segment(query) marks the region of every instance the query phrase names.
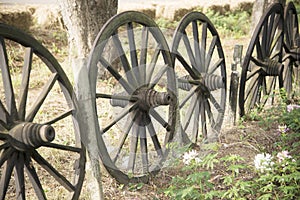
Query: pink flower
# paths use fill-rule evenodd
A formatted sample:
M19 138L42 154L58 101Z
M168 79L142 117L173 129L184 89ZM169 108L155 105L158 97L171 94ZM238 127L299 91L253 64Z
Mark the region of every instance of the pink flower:
M278 152L277 157L279 162L281 162L287 158L292 158L292 156L290 156L288 151L281 151L283 152Z
M287 112L290 112L295 109L299 109L300 107L300 105L295 105L289 104L291 105L287 105Z
M278 129L277 130L281 133L285 133L289 131L289 128L285 125L278 125Z

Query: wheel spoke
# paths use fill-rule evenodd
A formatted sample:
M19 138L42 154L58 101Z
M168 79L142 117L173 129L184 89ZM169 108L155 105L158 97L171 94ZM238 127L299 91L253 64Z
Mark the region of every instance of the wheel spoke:
M247 81L253 77L254 75L259 74L260 74L260 73L262 69L261 68L256 66L255 69L252 69L251 72L250 71L247 75L246 80Z
M105 59L106 58L100 57L99 63L97 65L99 68L101 65L104 66L115 78L123 87L127 92L127 93L131 94L134 91L129 83L114 69L113 68Z
M14 174L16 186L16 195L17 193L16 199L21 200L25 200L25 187L24 170L24 155L23 153L19 153L18 159L15 165L14 170Z
M272 34L275 33L273 29L274 27L273 28L275 14L273 14L269 16L268 21L266 24L267 30L266 29L267 34L266 32L267 37L264 39L267 39L266 44L266 50L269 50L271 45L272 39ZM270 55L270 52L267 52L267 55Z
M279 48L278 50L273 53L270 58L272 60L277 59L275 58L281 56L282 52Z
M154 117L154 119L158 122L165 128L166 128L167 131L170 131L171 130L171 126L163 119L159 113L152 108L149 110L150 115Z
M185 31L183 32L183 36L182 38L184 42L188 56L189 56L190 62L193 68L198 70L200 73L200 65L198 69L198 66L196 64L195 57L194 57L190 42Z
M20 120L24 120L25 118L26 107L28 91L30 76L32 62L33 50L32 48L26 48L25 50L24 65L22 69L22 79L20 91L20 100L18 109L19 113L18 113Z
M270 85L268 89L268 87L265 78L264 81L264 88L263 86L265 94L266 95L263 103L261 104L265 105L271 93L271 92L275 90L276 82L276 78L275 76L273 77L269 77L272 79L270 84L270 81L269 80ZM274 96L272 96L272 105L274 102Z
M138 67L138 63L137 56L135 40L133 28L133 26L132 22L129 22L127 25L127 29L128 39L129 43L130 51L131 64L133 68L136 67Z
M25 169L32 185L39 200L46 200L46 196L41 184L38 176L35 169L32 164L32 162L29 155L26 155L25 160Z
M218 112L224 114L225 110L224 112L224 107L223 109L220 105L213 96L214 95L210 95L209 98L211 102L217 110Z
M71 114L75 111L73 109L68 111L67 111L63 113L55 118L49 121L44 123L46 125L50 125L55 123L71 115L73 115Z
M8 135L9 134L5 133L0 132L0 140L6 140L8 136Z
M156 151L158 156L162 158L163 156L162 148L160 143L158 139L158 137L156 133L155 129L152 122L148 124L147 127L148 131L150 135Z
M180 110L186 103L195 93L198 88L198 87L195 86L193 87L192 88L188 93L189 94L186 94L184 99L183 99L181 103L180 101L179 108Z
M139 79L140 79L140 75L138 62L136 48L134 32L133 28L133 24L133 23L131 22L127 23L127 32L129 44L130 54L131 64L132 68L134 71L135 77L137 80L138 84L142 84L141 83Z
M1 174L0 185L0 199L4 199L8 188L12 173L12 171L14 167L16 159L17 154L15 153L14 153L11 158L7 160L4 166L3 170Z
M54 143L46 143L48 144L44 144L43 147L47 147L56 149L61 150L68 151L72 152L79 153L83 150L82 149L77 147L68 146Z
M8 126L7 124L11 122L9 116L9 114L2 103L1 99L0 101L0 125L4 127L4 128L8 130Z
M205 60L205 71L207 74L208 70L208 69L210 65L212 57L216 44L218 38L217 36L213 36L213 38L209 48L208 53Z
M192 21L193 37L194 44L195 56L195 61L197 66L201 66L201 60L202 62L200 51L201 53L200 49L199 36L198 27L197 20L193 21Z
M183 129L185 132L190 122L190 120L193 114L193 112L195 109L196 105L198 101L197 96L197 94L196 94L192 97L191 102L186 113L186 115L183 122Z
M214 120L213 114L211 110L211 107L208 100L205 100L204 105L204 107L206 111L210 121L211 127L215 128L216 125L215 118Z
M64 187L69 191L71 192L75 191L76 188L61 174L48 162L36 151L34 151L32 155L32 158L42 167L52 176Z
M4 149L8 148L10 145L7 141L6 143L5 143L1 145L0 146L0 152ZM0 160L2 158L2 154L0 154ZM0 166L1 166L1 165L0 164Z
M44 101L55 83L56 82L58 78L58 74L57 73L53 73L50 77L48 81L45 85L42 91L38 97L36 101L33 105L27 116L25 121L33 121L33 120L40 108L44 102Z
M196 106L194 110L194 119L192 135L191 140L196 143L198 138L199 132L199 126L200 120L199 122L200 114L200 110L199 101L198 103L197 101ZM196 94L197 96L200 94ZM198 100L198 97L197 98Z
M259 74L255 74L255 78L254 76L253 79L252 78L247 88L246 93L244 100L246 101L248 98L250 93L254 88L255 87L256 87L258 81L260 77L260 76Z
M176 52L176 57L185 69L190 75L193 79L198 79L200 73L194 68L191 68L189 65L182 56L179 52Z
M11 78L10 71L8 64L8 60L7 55L5 43L3 38L1 36L0 39L0 68L2 72L2 76L5 94L6 104L8 113L12 116L13 119L17 119L17 112L15 98L13 86Z
M268 32L268 18L267 18L263 25L262 30L262 36L261 40L262 40L261 42L262 46L261 44L263 54L264 56L268 56L269 55L267 51L268 51L267 47L268 39L269 41L268 35L269 37Z
M141 43L140 63L141 67L140 71L141 83L143 86L146 82L146 78L147 78L146 72L147 54L148 43L149 33L148 27L146 27L144 26L142 30Z
M165 66L162 66L160 70L159 70L155 76L155 78L154 76L152 81L151 79L150 85L151 83L151 87L153 87L160 81L162 77L169 68L169 66L167 65L163 65Z
M108 94L96 93L96 98L103 98L115 100L131 101L137 101L138 99L138 97L134 95L130 96L118 95L118 94L116 95L112 94L114 95Z
M107 131L120 120L128 114L137 108L138 104L137 103L133 103L135 104L128 105L124 108L120 114L107 126L102 130L102 134L103 134Z
M223 58L219 58L217 62L212 66L210 72L209 70L208 74L212 74L219 68L222 63L224 63L224 59Z
M135 115L134 119L128 118L127 121L126 125L127 125L125 129L124 128L125 132L123 132L117 148L117 152L114 158L112 159L114 163L116 162L121 151L127 138L132 127L134 122L135 122L136 116L137 115Z
M147 143L146 130L145 126L140 126L140 130L139 134L140 138L140 144L142 160L143 168L143 173L145 174L149 172L149 167L148 154Z
M157 46L150 62L149 67L147 67L146 74L149 76L146 76L146 84L149 83L152 78L153 73L158 59L158 57L161 51L161 46L159 43L158 46Z
M200 104L200 111L202 127L202 134L204 138L207 138L208 137L207 132L206 116L205 111L204 101L203 97L201 97L201 101L199 102Z
M259 76L259 78L255 85L255 88L254 89L249 91L250 101L249 109L254 108L254 107L257 103L258 105L260 101L260 92L261 92L260 90L262 82L263 77ZM252 94L251 92L252 90Z
M279 30L279 31L276 35L273 41L272 40L272 44L270 50L270 56L271 54L277 46L278 49L278 44L280 44L281 43L280 38L281 40L283 31L281 30ZM281 45L280 46L281 48Z
M259 39L256 39L255 43L256 49L257 58L261 60L266 56L264 55L263 52Z
M127 58L120 40L118 34L115 34L112 38L116 48L117 49L119 53L119 57L121 61L123 68L126 73L127 81L132 85L136 87L137 86L137 82L134 75L133 74Z
M271 15L270 18L268 26L269 30L268 36L269 35L267 38L268 38L267 49L270 49L271 45L272 39L274 36L275 32L277 29L276 22L274 27L274 23L275 13ZM276 21L279 22L278 20ZM278 19L280 18L276 18Z
M208 26L207 22L204 22L202 25L202 30L201 45L201 65L200 72L205 72L205 64L206 60L205 59L206 53L206 49L207 33L207 24Z
M137 147L138 143L139 126L136 122L135 124L134 122L132 130L132 134L130 138L130 147L129 154L128 169L131 170L132 174L134 171L134 166L136 158Z
M4 151L1 155L0 153L1 157L0 155L0 168L4 163L4 162L8 160L11 156L14 151L14 150L13 148L9 148L5 150ZM4 143L2 147L5 148L6 146Z

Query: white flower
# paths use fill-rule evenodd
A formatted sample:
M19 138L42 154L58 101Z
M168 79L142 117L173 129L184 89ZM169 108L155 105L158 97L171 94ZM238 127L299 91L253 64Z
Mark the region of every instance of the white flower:
M201 160L198 156L198 152L196 150L192 150L188 152L186 152L183 156L183 161L185 165L189 165L193 159L196 163L200 163L201 161Z
M274 162L272 161L273 157L270 154L266 153L267 154L261 153L263 154L257 154L255 157L254 162L255 168L261 172L262 173L267 170L268 171L270 171L272 166L273 164L274 166Z

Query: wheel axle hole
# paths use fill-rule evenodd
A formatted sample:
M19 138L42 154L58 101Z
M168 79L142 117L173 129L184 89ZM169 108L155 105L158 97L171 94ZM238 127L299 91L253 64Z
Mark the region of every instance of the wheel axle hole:
M42 139L45 142L50 142L54 140L55 136L55 131L53 127L51 126L43 126L40 131Z

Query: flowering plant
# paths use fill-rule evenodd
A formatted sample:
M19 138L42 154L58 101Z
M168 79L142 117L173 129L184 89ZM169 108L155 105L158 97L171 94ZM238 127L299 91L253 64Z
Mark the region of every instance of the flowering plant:
M201 160L198 156L198 152L195 150L191 150L188 152L184 153L183 158L183 163L186 165L190 165L192 161L193 162L194 161L196 163L200 163L201 161Z
M276 129L280 132L278 133L283 133L281 134L286 133L289 131L289 127L288 129L287 125L278 125L278 129Z
M296 105L290 104L291 105L287 105L287 112L290 112L295 109L299 109L300 107L300 105Z
M283 152L278 152L277 154L278 162L280 163L284 161L285 159L292 158L292 156L290 156L288 151L281 151Z
M272 162L273 157L270 154L266 153L267 154L261 153L263 154L257 154L255 157L254 162L255 168L261 172L262 173L266 171L269 171L273 168L271 168L274 164L273 160Z

